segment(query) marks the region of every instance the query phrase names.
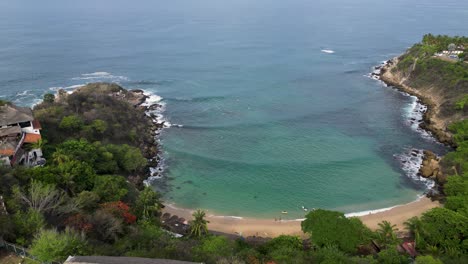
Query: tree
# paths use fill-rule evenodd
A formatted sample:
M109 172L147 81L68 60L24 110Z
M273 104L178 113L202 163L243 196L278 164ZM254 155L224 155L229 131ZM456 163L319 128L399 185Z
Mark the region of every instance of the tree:
M461 53L458 55L459 59L463 61L466 57L466 53L464 52L462 53Z
M91 124L91 128L92 126L93 130L100 134L102 134L107 130L108 126L107 122L104 121L99 119L95 119Z
M300 259L303 259L303 246L302 241L299 237L295 236L282 235L275 238L266 243L262 248L270 258L274 260L283 263L296 263L300 262Z
M54 103L55 99L55 95L50 93L46 93L43 97L43 100L44 102L49 104Z
M32 143L31 144L32 149L42 149L47 142L48 141L44 139L40 139L36 142Z
M349 253L353 253L357 250L357 246L361 244L366 243L370 240L370 232L368 228L364 226L362 222L357 218L346 218L344 214L340 212L330 211L319 209L307 213L305 220L301 223L302 231L309 234L311 237L311 241L316 245L320 247L329 246L334 246L343 251Z
M68 228L63 232L59 232L56 230L47 230L43 229L35 238L31 246L30 253L35 256L41 261L47 262L58 261L62 262L66 260L69 255L87 255L90 251L86 240L83 234L78 233Z
M100 199L99 195L93 192L89 191L83 191L73 198L73 200L77 208L82 209L80 210L90 211L97 208L98 207L98 203Z
M381 223L378 223L379 228L377 230L378 239L381 244L386 246L390 245L394 245L399 243L399 239L397 238L396 233L398 230L398 228L396 228L396 225L392 225L390 222L386 221L382 221Z
M92 191L96 193L100 197L102 202L107 202L118 201L122 198L128 193L128 189L126 180L123 176L104 175L100 175L96 177L96 178L94 187Z
M0 215L0 237L2 237L6 239L10 238L14 236L14 224L12 219L9 215L1 214Z
M434 208L424 213L421 218L422 226L422 230L421 239L427 244L426 249L432 248L446 252L453 251L463 254L468 254L468 218L463 215L445 208Z
M71 115L63 117L60 123L59 128L71 132L75 132L79 131L83 128L84 124L83 120L78 116L76 115Z
M421 242L421 233L423 232L422 229L422 224L418 217L413 217L404 222L405 227L409 232L414 239L416 244L416 247L418 247Z
M194 218L190 223L190 236L198 238L203 236L203 235L208 233L207 223L209 223L209 221L205 220L206 213L198 208L192 215Z
M378 253L378 257L379 263L386 264L402 264L411 263L411 262L408 256L402 255L395 249L397 248L389 248L384 250L383 250Z
M448 48L449 51L454 51L456 49L456 45L454 43L450 43L447 48Z
M115 216L120 218L120 219L124 220L125 223L129 224L133 224L136 220L136 216L130 213L130 207L125 203L121 201L116 201L118 202L111 202L105 203L101 205L102 210L103 210L110 213Z
M64 192L56 189L54 185L50 184L44 184L38 181L32 180L29 188L27 193L20 190L18 186L13 187L14 196L19 202L24 204L30 208L40 213L57 212L59 208L65 201L65 196Z
M123 221L119 218L115 216L111 213L103 209L99 209L90 217L89 222L93 227L93 232L89 234L93 236L97 239L108 242L113 242L117 240L119 236L123 233Z
M68 140L62 143L58 146L57 151L61 150L63 155L70 157L71 159L78 160L86 162L91 165L93 165L97 159L98 153L96 147L85 139L81 139L79 140Z
M119 167L123 171L128 172L132 172L140 168L145 166L147 164L147 160L143 156L140 149L125 144L121 145L116 145L110 144L106 146L106 147L109 152L112 153Z
M71 160L66 162L63 162L57 165L57 172L60 179L60 185L71 194L79 193L86 190L88 191L93 188L96 176L94 170L88 163L75 160Z
M160 195L154 191L149 187L145 187L145 189L139 193L139 195L135 203L135 214L141 219L147 220L150 219L155 218L160 211L162 207L162 203L160 199Z
M331 264L346 264L350 263L349 257L342 251L341 251L335 246L325 246L325 247L318 249L315 255L316 263Z
M71 161L72 160L71 156L70 156L62 149L57 149L52 155L52 157L53 161L57 164L61 164L65 162Z
M15 225L15 234L17 235L16 242L22 245L26 244L39 230L45 226L45 220L43 215L39 212L33 209L29 208L26 212L18 211L13 217L13 221Z
M209 236L204 238L199 246L195 247L194 250L195 259L206 262L210 263L214 263L220 258L229 256L233 254L233 243L227 238L223 236Z
M418 264L442 264L444 263L440 260L433 257L429 255L425 256L420 256L416 257L415 262L413 263Z

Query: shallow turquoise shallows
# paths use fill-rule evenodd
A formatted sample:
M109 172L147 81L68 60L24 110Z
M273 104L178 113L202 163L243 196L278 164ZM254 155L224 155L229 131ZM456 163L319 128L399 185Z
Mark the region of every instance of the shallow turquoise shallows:
M467 36L468 2L459 0L391 1L353 1L343 0L321 1L297 0L289 1L257 0L221 1L213 0L137 1L48 1L0 1L0 97L25 105L34 104L46 92L56 91L60 87L71 90L77 85L97 81L118 82L127 88L141 88L162 96L166 107L165 118L175 125L165 130L161 138L167 167L164 178L154 182L155 188L164 192L165 199L181 207L209 209L212 214L277 218L284 209L289 212L287 218L298 218L304 215L302 208L323 208L354 212L386 207L411 201L424 191L425 185L408 177L410 171L402 169L401 157L409 157L411 149L430 149L440 154L446 151L444 147L422 136L407 123L412 115L414 99L397 92L366 76L373 66L402 52L428 32Z

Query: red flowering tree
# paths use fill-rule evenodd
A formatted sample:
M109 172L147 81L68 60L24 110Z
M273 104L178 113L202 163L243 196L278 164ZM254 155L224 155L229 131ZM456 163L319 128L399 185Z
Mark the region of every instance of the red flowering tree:
M115 216L123 219L125 223L129 224L133 224L136 220L138 218L134 215L130 213L130 207L125 203L121 201L116 201L118 202L110 202L102 204L101 207L103 210L108 212Z
M65 225L66 225L76 230L85 231L83 232L88 232L92 230L93 226L88 220L86 216L83 215L79 213L69 217L65 220Z

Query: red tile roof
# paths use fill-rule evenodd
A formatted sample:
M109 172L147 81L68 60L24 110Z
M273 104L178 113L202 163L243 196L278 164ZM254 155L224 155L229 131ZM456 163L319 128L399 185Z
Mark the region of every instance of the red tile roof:
M12 156L14 153L14 149L0 149L0 155L7 156Z
M34 143L38 142L41 138L41 135L39 134L35 134L27 133L24 140L24 143Z

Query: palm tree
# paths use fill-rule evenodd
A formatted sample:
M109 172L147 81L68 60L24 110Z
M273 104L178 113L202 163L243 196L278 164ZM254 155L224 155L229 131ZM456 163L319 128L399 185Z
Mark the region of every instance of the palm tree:
M380 227L377 230L378 237L379 241L380 242L384 245L389 245L397 243L399 241L396 235L396 233L398 230L398 228L396 228L396 225L392 225L389 221L383 221L377 225Z
M70 156L65 153L62 149L58 149L53 153L52 157L54 162L58 164L62 164L71 160Z
M206 213L202 210L199 209L192 214L194 218L194 220L190 221L190 235L194 237L200 237L208 233L207 223L209 223L209 221L205 220Z
M416 246L421 242L422 224L422 223L418 217L413 217L404 222L405 227L409 232L414 239L415 241Z
M44 139L40 139L36 142L31 144L32 148L35 149L42 149L47 142L48 141Z

